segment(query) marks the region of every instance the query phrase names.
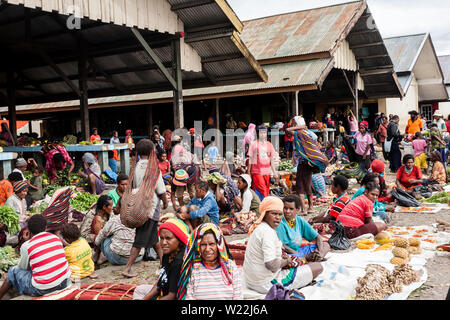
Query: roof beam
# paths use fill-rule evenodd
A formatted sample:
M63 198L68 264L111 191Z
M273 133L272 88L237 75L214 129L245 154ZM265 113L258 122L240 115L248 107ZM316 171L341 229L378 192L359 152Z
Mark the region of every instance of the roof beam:
M356 57L356 60L373 59L389 57L389 55L387 54L381 54L379 55L362 56L360 56Z
M392 68L388 68L388 69L378 69L368 70L362 69L361 68L360 73L362 77L367 76L375 75L386 74L392 74L393 72Z
M377 29L367 29L369 30L353 31L349 33L349 36L358 35L364 35L372 33L377 33L380 31Z
M89 57L88 60L92 66L104 76L107 80L109 82L121 92L125 91L124 90L123 86L121 84L114 80L114 79L111 74L107 73L103 68L98 65L92 57Z
M36 49L38 53L45 62L55 71L78 96L79 97L81 97L81 93L79 89L67 76L53 61L42 49L36 48Z
M384 42L373 42L375 43L370 43L355 45L350 45L350 49L354 49L370 47L383 45L384 47Z
M193 8L201 6L211 4L216 2L213 0L195 0L189 2L176 4L171 6L171 10L175 12L186 9Z
M151 48L139 31L139 30L133 27L131 30L134 35L138 41L140 43L147 53L156 64L165 77L167 79L174 89L177 89L177 83L173 77L169 72L164 66L159 58L156 54Z
M20 16L6 21L1 23L0 22L0 27L3 27L22 22L25 20L25 16ZM32 19L40 17L45 15L48 14L47 12L39 11L35 12L34 12L29 15L29 19Z
M211 30L216 29L226 28L231 26L232 25L228 22L224 23L222 23L211 25L202 26L186 28L185 30L185 34L187 35L198 32Z
M231 53L233 54L228 54L224 55L202 58L201 62L204 63L211 63L224 61L229 60L238 59L243 58L241 54L237 53Z
M224 32L217 34L201 34L197 35L190 33L185 39L185 43L191 43L195 42L206 41L223 38L227 37L231 37L233 35L233 31L229 29Z

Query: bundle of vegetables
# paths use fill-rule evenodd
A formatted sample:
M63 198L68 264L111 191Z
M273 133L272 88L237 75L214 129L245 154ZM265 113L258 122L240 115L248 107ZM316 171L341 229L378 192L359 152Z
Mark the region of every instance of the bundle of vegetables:
M93 204L96 203L99 197L91 194L87 192L82 192L84 193L79 193L76 197L71 199L70 202L70 206L74 209L81 212L85 212L88 211Z
M8 272L8 270L12 267L17 265L20 259L20 257L11 246L7 246L5 247L0 247L0 270L3 272Z
M23 172L23 175L26 180L31 180L33 176L33 173L30 171L27 171Z
M40 214L47 208L48 204L46 201L40 201L42 202L38 205L33 207L30 212L31 215Z
M82 141L78 143L81 145L92 145L92 143L88 141Z
M291 171L294 167L291 161L289 160L285 160L287 161L281 161L279 168L279 170L284 171L284 170Z
M67 135L66 135L63 140L64 145L73 145L77 143L77 137L73 135L69 135L71 134Z
M15 210L12 207L4 205L5 206L0 206L0 221L6 226L8 233L12 234L16 234L20 229L19 217Z
M424 201L424 202L431 203L448 203L448 202L450 199L450 193L443 191L443 192L436 194L432 196L425 200Z
M50 185L49 185L44 189L45 193L51 197L57 189L61 188L61 186L56 184L52 184Z
M339 175L344 176L349 179L353 178L359 181L365 176L367 172L359 166L359 164L354 162L349 164L344 167L344 169L336 171L336 175Z

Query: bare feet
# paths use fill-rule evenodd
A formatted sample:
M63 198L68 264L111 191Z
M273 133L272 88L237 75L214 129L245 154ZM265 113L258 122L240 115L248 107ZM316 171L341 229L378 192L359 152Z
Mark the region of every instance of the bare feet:
M98 274L95 273L97 272L93 272L89 277L89 278L94 279L98 278Z
M97 264L100 265L108 261L106 257L102 254L104 253L100 253L99 258L98 256Z
M137 274L133 273L131 273L131 270L124 270L122 273L123 276L127 278L132 278L137 277Z

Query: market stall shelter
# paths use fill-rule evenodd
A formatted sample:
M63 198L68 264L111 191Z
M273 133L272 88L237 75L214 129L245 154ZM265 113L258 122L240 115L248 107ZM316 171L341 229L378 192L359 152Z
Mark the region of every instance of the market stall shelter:
M308 118L321 118L329 108L342 108L350 104L355 111L360 110L368 103L374 104L376 110L378 99L389 97L401 98L404 94L394 71L393 63L386 48L366 1L356 1L342 4L244 21L241 37L243 43L255 57L268 77L268 81L243 84L230 84L207 88L183 89L184 101L196 103L195 116L201 114L200 105L207 102L213 107L217 127L222 121L224 113L238 114L247 121L260 122L284 121L292 115L301 114ZM148 108L148 117L154 121L156 117L152 115L153 110L166 108L173 98L171 90L141 94L92 99L90 106L91 110L99 109L112 110L116 107L135 106L137 111L142 105ZM43 109L54 112L76 110L78 101L39 105ZM19 112L25 114L29 112L31 106L21 106Z
M424 34L398 36L384 39L384 42L394 64L394 68L405 95L402 99L396 98L385 98L378 101L380 112L387 114L397 114L400 118L399 126L402 131L405 127L409 118L408 112L414 110L426 116L428 120L432 119L432 115L435 110L439 109L439 103L449 99L448 95L444 82L444 76L429 32Z
M182 89L252 82L263 82L267 80L267 75L240 39L242 24L225 0L135 0L125 1L107 0L71 1L19 0L2 0L0 4L0 42L1 46L0 93L0 103L8 108L8 118L14 138L16 131L16 106L76 100L81 115L82 133L86 140L90 135L88 99L153 92L170 91L172 96L174 127L184 127ZM40 111L31 106L33 112Z

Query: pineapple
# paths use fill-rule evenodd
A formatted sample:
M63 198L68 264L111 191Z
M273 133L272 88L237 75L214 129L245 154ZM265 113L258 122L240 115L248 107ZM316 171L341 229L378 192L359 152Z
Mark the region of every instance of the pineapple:
M407 239L403 238L398 238L394 240L393 245L397 247L406 248L409 246L409 243Z
M408 257L408 250L404 249L406 248L395 247L392 251L393 255L396 257L402 258L403 259L407 259Z
M393 257L390 262L392 263L390 264L402 265L400 264L405 264L408 262L405 259L397 257Z

